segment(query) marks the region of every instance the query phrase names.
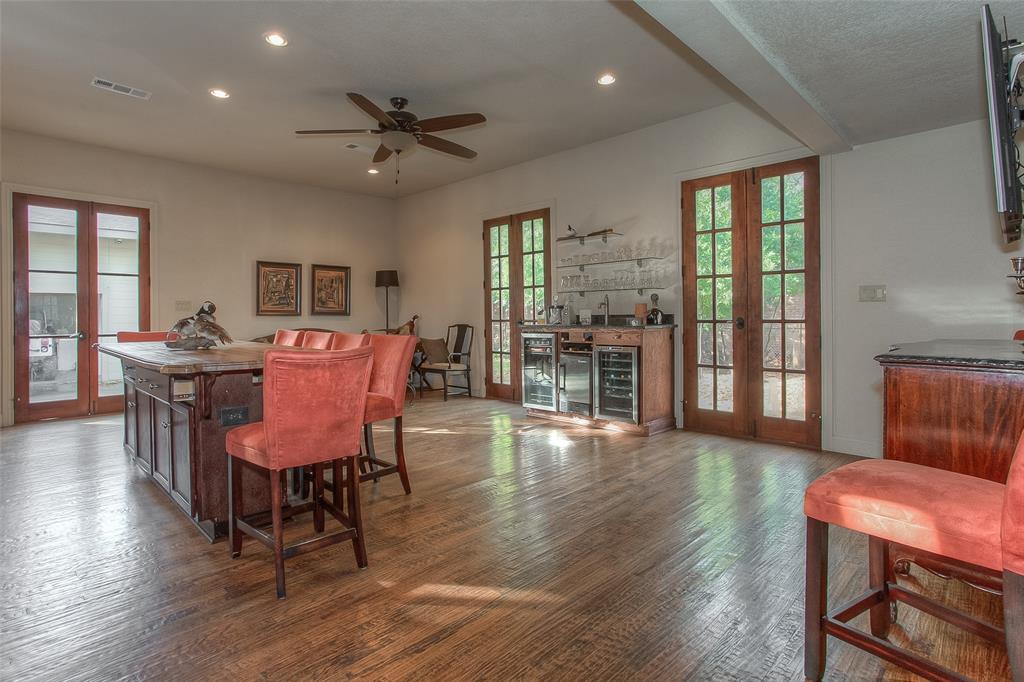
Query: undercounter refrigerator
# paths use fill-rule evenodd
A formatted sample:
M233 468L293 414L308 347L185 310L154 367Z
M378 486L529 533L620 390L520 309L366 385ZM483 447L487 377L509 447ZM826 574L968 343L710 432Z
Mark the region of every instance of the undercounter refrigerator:
M555 333L534 333L522 333L523 358L522 371L522 406L530 408L554 411L556 406L557 367L555 363Z
M598 346L595 351L595 367L594 377L596 404L596 418L638 423L638 356L636 347L612 346Z

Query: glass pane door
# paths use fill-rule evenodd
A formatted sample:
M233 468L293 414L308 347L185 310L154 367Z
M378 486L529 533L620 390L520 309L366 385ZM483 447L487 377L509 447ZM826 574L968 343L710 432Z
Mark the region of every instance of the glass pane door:
M818 269L818 168L816 159L806 159L757 169L753 178L750 209L751 293L756 302L751 341L756 346L750 374L756 433L768 438L813 445L820 444L819 408L820 400L820 349Z
M512 282L510 236L510 221L505 220L485 227L485 241L487 245L487 294L489 302L488 316L489 332L487 336L489 365L487 373L488 395L512 400L513 363L512 352Z
M816 447L820 445L820 317L818 231L818 161L816 157L685 182L682 189L683 229L683 370L685 427L734 435L752 436Z
M98 342L109 342L115 340L118 331L138 331L140 319L140 217L136 215L122 215L96 210L97 236L97 264ZM98 396L114 396L123 394L123 384L120 362L110 356L98 355Z
M745 389L744 356L745 264L743 260L744 188L743 174L727 174L684 184L684 238L686 242L684 257L684 393L684 421L689 427L739 434L745 426Z
M117 331L149 329L148 210L17 193L13 194L15 262L15 421L74 416L118 410L123 406L121 364L92 350L93 343L115 339Z

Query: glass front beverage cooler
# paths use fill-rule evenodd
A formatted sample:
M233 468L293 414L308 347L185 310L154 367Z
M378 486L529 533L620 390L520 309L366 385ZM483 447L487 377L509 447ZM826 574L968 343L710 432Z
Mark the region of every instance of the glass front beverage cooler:
M556 407L556 388L557 382L555 358L555 333L522 333L523 360L522 367L523 376L522 385L523 389L522 402L523 407L554 411Z
M638 384L637 347L598 346L595 352L596 360L596 369L594 375L596 403L596 413L597 418L638 423L638 399L637 390Z

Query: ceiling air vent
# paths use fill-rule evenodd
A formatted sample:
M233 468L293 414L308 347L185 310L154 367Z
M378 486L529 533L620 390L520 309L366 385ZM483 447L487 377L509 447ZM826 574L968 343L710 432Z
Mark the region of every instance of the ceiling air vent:
M97 77L92 80L92 85L100 89L141 99L148 100L151 96L150 92L130 86L105 79Z

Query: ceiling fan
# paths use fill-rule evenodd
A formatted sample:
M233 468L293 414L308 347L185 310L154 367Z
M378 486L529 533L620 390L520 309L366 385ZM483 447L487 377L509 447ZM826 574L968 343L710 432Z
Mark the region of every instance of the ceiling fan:
M363 95L351 92L346 95L353 103L378 122L378 129L353 129L297 130L296 134L303 135L371 134L380 136L380 143L372 159L375 164L385 161L394 153L396 157L419 144L425 147L462 158L471 159L478 155L474 150L436 136L431 133L465 127L485 122L486 118L481 113L468 113L443 116L419 120L414 113L404 110L409 101L403 97L391 97L390 102L394 109L386 113Z

